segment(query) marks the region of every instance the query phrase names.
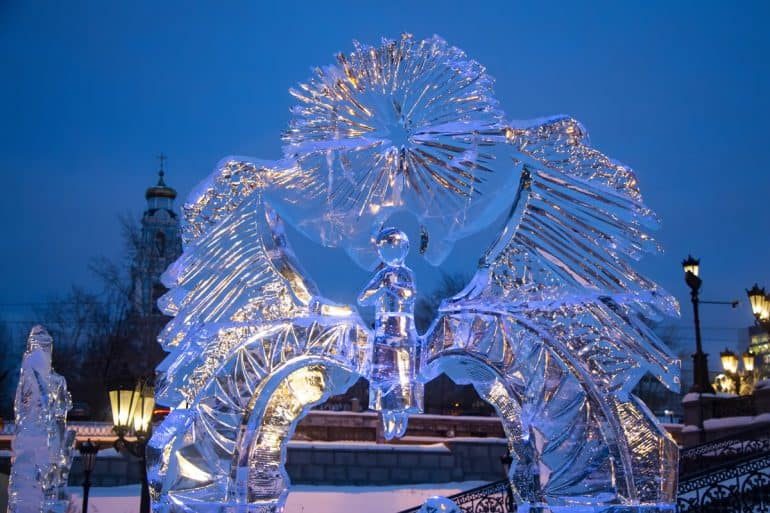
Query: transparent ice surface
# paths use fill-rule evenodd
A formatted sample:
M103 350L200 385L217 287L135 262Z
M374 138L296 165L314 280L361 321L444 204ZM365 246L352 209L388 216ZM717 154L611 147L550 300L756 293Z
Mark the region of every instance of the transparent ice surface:
M447 255L454 241L488 224L507 207L504 197L494 192L514 187L520 173L503 136L503 117L492 91L493 81L482 66L438 37L419 41L406 34L397 40L385 40L377 47L355 44L355 50L347 55L339 54L335 64L316 69L313 78L290 91L298 103L293 109L289 130L284 134L284 153L310 175L311 187L281 189L276 207L285 219L308 236L328 246L342 246L366 269L376 264L372 241L390 215L405 210L415 215L432 241L425 250L425 258L438 265Z
M173 317L159 338L169 355L158 369L157 401L174 409L152 437L148 449L153 500L157 512L280 512L290 484L284 468L287 441L308 409L345 390L361 376L370 381L370 407L381 414L386 438L404 435L410 415L422 410L423 383L443 373L460 384L470 384L496 409L507 435L512 462L509 474L513 496L522 509L671 509L676 495L677 446L630 390L646 372L673 389L679 388L679 363L651 330L649 321L679 312L674 298L632 268L634 260L660 249L650 235L658 221L642 201L634 171L590 147L584 126L562 115L529 121L506 121L491 93L491 82L480 65L436 37L421 42L408 36L373 47L359 46L292 93L300 102L286 136L285 158L274 162L235 157L223 160L211 176L195 190L184 207L184 253L162 276L169 291L160 301L161 310ZM453 242L501 217L505 222L493 244L481 251L476 273L462 292L444 300L430 329L420 336L413 327L414 300L421 293L414 275L403 262L410 243L391 215L398 211L414 214L426 230L418 252L434 263L442 262ZM342 246L373 274L357 299L360 308L374 308L374 326L364 325L351 297L347 306L325 299L290 249L284 222L328 246Z
M377 248L382 265L360 295L357 302L362 306L374 305L376 310L371 364L369 377L370 385L370 408L381 412L385 439L404 436L409 413L423 413L423 383L417 379L419 360L419 344L414 322L414 307L417 291L412 271L403 264L409 249L409 242L405 233L393 228L386 228L377 236Z
M427 499L423 504L417 513L464 513L452 500L442 496L434 496Z
M15 415L15 431L12 443L12 464L9 485L8 513L57 513L66 511L69 501L66 489L74 446L74 430L67 430L66 421L67 412L72 406L65 379L51 369L52 338L44 328L38 325L32 328L28 338L27 349L23 357L14 405Z

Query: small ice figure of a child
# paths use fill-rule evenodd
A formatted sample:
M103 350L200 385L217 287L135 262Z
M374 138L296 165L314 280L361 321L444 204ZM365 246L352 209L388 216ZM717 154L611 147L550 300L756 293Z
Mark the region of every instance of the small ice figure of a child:
M406 430L409 414L423 412L423 384L417 380L419 360L419 340L414 323L414 310L416 290L413 272L403 264L409 250L409 240L405 233L394 228L385 228L379 233L376 243L379 256L383 264L359 296L358 303L362 306L374 305L376 310L375 327L370 383L370 407L382 413L385 439L403 436Z

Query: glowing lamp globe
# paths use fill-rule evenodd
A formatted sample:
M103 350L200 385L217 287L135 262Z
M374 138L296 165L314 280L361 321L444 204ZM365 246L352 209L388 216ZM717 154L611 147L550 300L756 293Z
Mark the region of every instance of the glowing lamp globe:
M685 273L692 273L695 277L699 276L699 259L695 259L692 255L688 255L687 259L682 261L682 266Z
M755 355L752 351L748 351L743 353L742 357L744 368L746 372L753 372L755 365Z
M141 388L137 402L137 406L134 413L132 421L135 434L139 437L145 437L149 434L155 405L154 392L154 388L146 382L139 387Z
M757 319L763 319L768 317L768 305L767 296L764 288L760 288L757 283L752 288L747 291L752 310L752 312Z
M725 349L720 355L721 363L724 370L728 373L733 373L737 372L738 366L738 358L736 354L729 349Z
M124 371L110 386L108 392L112 413L113 427L114 431L120 436L124 435L131 430L133 418L141 392L139 385Z

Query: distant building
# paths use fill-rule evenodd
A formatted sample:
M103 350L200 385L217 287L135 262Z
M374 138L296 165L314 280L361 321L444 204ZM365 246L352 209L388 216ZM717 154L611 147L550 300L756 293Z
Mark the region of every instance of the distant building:
M178 192L164 183L163 159L162 161L157 184L147 189L145 195L147 202L147 207L142 217L140 238L132 271L132 302L133 314L142 317L161 315L157 305L157 299L167 291L160 281L161 274L181 255L181 242L179 216L174 207L174 201Z
M145 194L147 205L141 219L141 228L134 243L134 256L131 268L131 292L129 310L120 334L120 342L115 344L116 361L130 362L132 375L151 377L166 354L156 340L158 335L170 318L162 314L157 305L157 301L167 290L160 281L161 274L181 255L180 219L173 203L177 195L176 191L165 183L163 164L165 157L161 157L161 165L157 184L148 188Z
M764 327L758 326L752 326L748 329L749 337L749 350L756 355L755 363L760 379L766 379L770 378L770 335Z

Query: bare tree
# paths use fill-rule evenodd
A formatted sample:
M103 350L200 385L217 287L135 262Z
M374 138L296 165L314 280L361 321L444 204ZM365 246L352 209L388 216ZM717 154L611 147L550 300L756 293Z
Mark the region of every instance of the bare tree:
M25 347L25 338L17 336L14 330L10 328L9 324L0 319L0 347L3 351L3 356L0 360L0 419L9 419L13 417L13 400L18 379L19 369L21 360Z
M442 279L438 286L427 295L419 298L415 306L415 325L420 333L424 333L437 316L440 305L443 300L450 298L460 292L466 286L469 281L467 277L459 274L452 275L448 274L443 274Z
M67 380L75 402L87 403L95 417L106 415L107 397L106 391L110 373L115 373L116 359L126 358L131 314L131 267L141 243L140 229L131 216L125 215L120 217L124 245L121 257L116 261L105 258L96 258L89 263L89 269L99 280L100 290L92 292L74 285L66 295L53 298L35 312L37 320L47 328L54 338L54 366Z

